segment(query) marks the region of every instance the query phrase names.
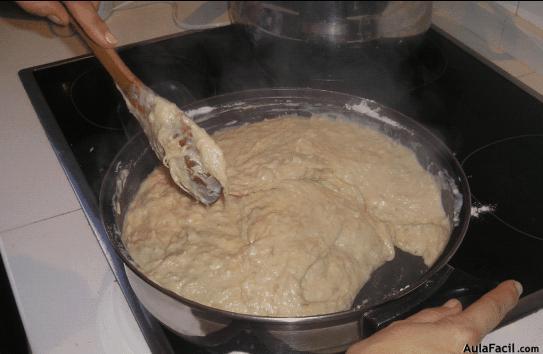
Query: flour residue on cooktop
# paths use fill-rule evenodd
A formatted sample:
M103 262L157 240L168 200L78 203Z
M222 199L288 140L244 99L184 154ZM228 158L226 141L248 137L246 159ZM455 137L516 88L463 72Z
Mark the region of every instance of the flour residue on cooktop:
M540 218L543 213L543 164L543 134L534 134L510 137L495 141L479 148L470 153L462 162L463 167L468 179L474 199L481 205L493 206L488 210L484 210L509 228L523 235L538 239L543 239L543 225Z

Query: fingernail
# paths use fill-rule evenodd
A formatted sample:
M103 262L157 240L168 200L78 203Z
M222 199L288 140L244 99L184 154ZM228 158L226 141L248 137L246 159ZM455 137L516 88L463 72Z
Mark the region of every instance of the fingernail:
M55 15L50 15L49 14L48 19L58 25L62 25L63 24L59 17L58 17Z
M459 302L458 300L453 298L453 299L448 300L443 306L447 308L453 308L458 306Z
M110 44L115 45L119 42L118 41L114 35L110 32L106 32L105 37L106 41Z
M523 287L521 283L517 281L514 281L515 289L516 287L519 297L523 292Z

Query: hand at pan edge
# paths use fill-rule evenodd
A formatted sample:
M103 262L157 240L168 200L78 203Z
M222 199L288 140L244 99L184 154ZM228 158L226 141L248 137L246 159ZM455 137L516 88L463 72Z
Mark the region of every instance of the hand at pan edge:
M476 345L480 343L484 336L497 326L509 311L515 307L522 292L522 286L514 280L508 280L500 284L464 310L458 300L452 299L439 307L425 309L404 320L395 322L372 336L355 344L348 349L347 354L362 354L423 353L462 353L466 345Z

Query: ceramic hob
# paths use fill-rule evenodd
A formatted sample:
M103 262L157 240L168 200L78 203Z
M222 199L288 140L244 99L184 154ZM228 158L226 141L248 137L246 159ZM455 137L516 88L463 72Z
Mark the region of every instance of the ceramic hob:
M423 36L402 42L393 41L344 46L332 46L322 43L297 43L249 33L243 27L232 26L165 37L120 48L120 53L128 65L148 86L180 106L196 100L224 93L256 88L283 87L307 87L345 92L377 101L419 121L445 142L461 163L469 180L474 203L469 229L461 246L449 264L456 269L440 288L422 305L438 304L450 297L460 297L465 304L471 302L487 289L502 280L513 278L522 282L525 291L521 303L507 321L515 320L543 306L543 202L543 118L543 103L472 53L433 28ZM203 348L189 343L160 325L140 305L127 283L122 264L109 245L98 215L98 196L103 176L117 152L140 128L130 115L109 77L93 57L86 56L22 70L20 76L53 146L73 186L150 347L155 352L204 353L241 351L263 353L270 349L256 342L247 347L240 347L240 338L213 348Z

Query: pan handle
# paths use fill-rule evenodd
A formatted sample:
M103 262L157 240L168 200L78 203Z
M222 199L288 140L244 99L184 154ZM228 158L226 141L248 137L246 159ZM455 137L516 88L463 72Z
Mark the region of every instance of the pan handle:
M460 300L464 308L468 306L479 298L484 294L497 286L500 283L496 281L476 277L457 268L453 268L453 272L449 276L446 281L432 297L424 301L423 307L433 307L442 305L443 303L452 298Z
M383 328L394 321L402 319L418 311L424 305L421 305L444 284L455 269L447 263L445 266L440 269L429 279L423 284L411 292L397 299L371 309L363 314L360 327L362 338L366 337Z
M410 293L398 299L371 309L364 313L360 325L362 339L385 327L393 322L407 317L425 308L439 306L451 298L457 298L462 302L463 306L467 306L473 302L485 293L496 286L497 282L480 279L452 266L448 264L439 270L425 283Z

